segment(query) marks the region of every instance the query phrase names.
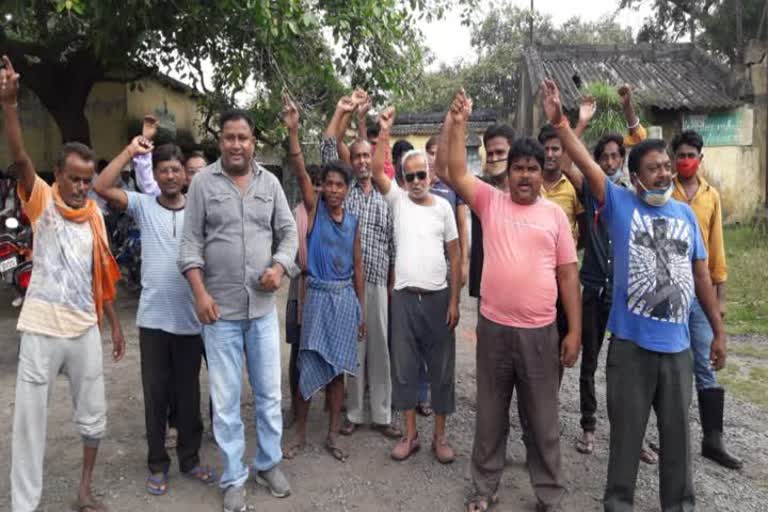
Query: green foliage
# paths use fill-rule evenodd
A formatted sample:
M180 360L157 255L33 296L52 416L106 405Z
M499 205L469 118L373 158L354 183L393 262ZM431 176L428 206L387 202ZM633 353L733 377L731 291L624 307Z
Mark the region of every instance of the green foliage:
M260 138L273 141L278 125L279 94L286 89L306 110L308 120L333 104L342 86L362 86L377 94L405 92L414 83L407 79L422 62L422 38L416 26L417 19L430 19L460 3L470 10L475 0L179 0L56 0L29 2L18 0L0 4L0 16L11 15L11 21L0 26L0 51L12 51L38 60L40 70L64 70L77 60L85 62L92 82L103 78L108 69L128 68L128 77L146 70L133 64L173 70L181 79L205 93L202 104L209 126L216 112L235 103L235 94L251 83L258 92L252 101ZM48 98L44 79L37 87L30 85L49 108L59 101L83 101L72 94ZM33 72L31 68L22 73L22 82ZM64 80L83 75L70 73Z
M407 111L432 111L445 109L457 88L463 85L473 99L475 109L491 109L507 114L513 111L517 99L519 76L519 61L522 50L530 45L530 11L516 6L502 5L492 9L481 19L471 23L471 43L478 56L474 62L462 62L452 66L443 65L438 70L419 75L416 81L417 85L414 91L397 98L397 105L405 105ZM611 17L606 17L594 22L573 18L558 27L553 24L552 16L533 11L534 44L550 45L565 44L628 44L632 42L631 29L622 27Z
M595 114L583 136L588 145L596 143L599 138L608 133L625 133L627 129L626 121L617 89L618 85L609 84L604 82L590 82L584 86L583 92L585 96L589 96L595 99L597 107ZM642 110L637 105L633 97L633 105L642 123L643 121Z
M653 10L652 15L644 21L644 25L638 33L638 42L673 42L690 35L692 20L698 44L733 65L741 61L744 49L739 47L736 40L737 30L736 0L702 1L658 0L620 0L620 8L634 9L643 6L650 6ZM766 4L765 0L741 0L742 16L743 44L758 37L758 31ZM760 37L763 41L768 40L768 30L764 29Z
M765 263L768 259L768 238L755 233L749 226L727 227L725 231L725 245L728 264L727 303L726 327L729 333L736 334L752 333L768 335L768 298L765 293L764 285L766 276Z

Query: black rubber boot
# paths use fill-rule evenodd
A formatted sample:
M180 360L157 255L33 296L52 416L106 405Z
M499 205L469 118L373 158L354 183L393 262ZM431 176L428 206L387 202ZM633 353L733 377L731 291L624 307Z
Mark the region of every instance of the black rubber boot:
M702 443L702 456L730 469L741 469L742 461L729 454L726 449L723 442L724 389L720 388L698 390L699 408L703 434Z

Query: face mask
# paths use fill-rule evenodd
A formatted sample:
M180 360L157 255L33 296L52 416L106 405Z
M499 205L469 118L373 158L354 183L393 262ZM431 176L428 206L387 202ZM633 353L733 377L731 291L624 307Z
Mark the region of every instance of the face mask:
M656 207L660 207L666 204L672 196L673 191L673 187L671 183L665 190L649 190L638 180L637 182L640 187L637 192L638 197L648 205Z
M507 171L507 159L500 159L502 160L490 161L486 161L485 170L486 174L490 176L497 176Z
M622 182L623 173L622 169L617 169L613 174L609 175L608 176L611 182L612 182L617 185L618 185Z
M676 169L678 174L682 177L687 179L695 175L699 167L699 160L695 158L684 158L676 161Z

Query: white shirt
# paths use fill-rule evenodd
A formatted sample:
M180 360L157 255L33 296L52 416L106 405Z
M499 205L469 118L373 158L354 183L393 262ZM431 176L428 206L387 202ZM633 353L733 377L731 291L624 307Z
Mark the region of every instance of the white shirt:
M444 289L448 286L446 277L448 272L445 254L445 244L458 238L457 226L450 204L443 198L432 194L432 205L420 205L410 199L406 191L393 184L384 198L392 210L396 251L395 270L395 291L411 286L432 291Z

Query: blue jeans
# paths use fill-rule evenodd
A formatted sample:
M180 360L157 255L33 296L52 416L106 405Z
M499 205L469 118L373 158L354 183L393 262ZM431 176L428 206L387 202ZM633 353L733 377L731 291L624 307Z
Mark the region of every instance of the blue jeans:
M714 335L709 322L705 314L698 301L694 299L691 305L689 320L689 327L691 346L694 357L694 369L695 381L697 390L709 389L717 387L717 381L715 373L710 364L710 353L711 345Z
M245 450L245 436L241 413L241 395L243 354L248 368L248 375L254 398L254 418L257 434L258 449L252 463L253 468L258 471L268 470L278 464L282 458L281 368L278 319L275 308L269 313L259 318L233 321L220 320L211 325L203 325L203 336L207 355L210 389L214 412L213 427L215 438L222 454L224 470L220 480L221 489L244 485L248 478L249 468L243 461Z

